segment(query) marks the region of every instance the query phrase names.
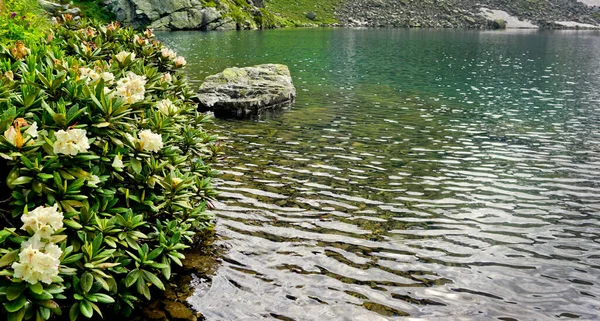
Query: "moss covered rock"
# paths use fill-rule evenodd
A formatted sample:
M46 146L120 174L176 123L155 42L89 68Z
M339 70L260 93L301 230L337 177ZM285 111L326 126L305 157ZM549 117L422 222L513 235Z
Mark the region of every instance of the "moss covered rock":
M294 102L296 93L288 67L284 65L274 64L268 64L242 68L228 68L218 74L207 77L201 86L197 97L201 109L213 110L216 116L232 116L241 117L258 114L266 109L288 105Z

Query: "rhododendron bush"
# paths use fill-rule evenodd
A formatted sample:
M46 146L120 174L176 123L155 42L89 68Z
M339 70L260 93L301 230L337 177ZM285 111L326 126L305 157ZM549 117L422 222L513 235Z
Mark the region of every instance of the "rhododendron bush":
M211 170L207 163L215 158L219 150L214 138L201 128L208 119L194 109L186 83L179 74L186 60L155 40L152 31L141 33L112 24L105 26L86 21L76 22L66 17L45 40L35 44L16 43L0 49L0 172L2 176L0 202L0 318L11 320L47 320L55 316L65 319L91 318L110 310L128 315L136 306L136 302L151 299L151 289L164 290L164 281L170 279L176 265L182 265L182 251L190 245L199 231L210 228L211 218L206 211L207 203L216 195L211 186Z

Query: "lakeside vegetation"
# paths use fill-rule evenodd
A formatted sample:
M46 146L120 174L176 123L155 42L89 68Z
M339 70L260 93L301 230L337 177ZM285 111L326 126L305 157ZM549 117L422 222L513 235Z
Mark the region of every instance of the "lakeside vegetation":
M209 118L197 112L190 99L192 94L180 72L186 63L185 59L157 41L150 30L140 33L115 23L105 24L84 19L77 21L65 14L59 23L51 24L34 2L27 1L5 2L0 21L4 31L0 36L0 163L1 172L0 188L7 197L0 201L0 291L0 318L12 321L29 320L47 320L55 316L72 320L112 314L129 315L155 291L165 290L165 282L173 276L185 257L181 252L197 241L199 232L212 231L212 217L205 209L216 194L211 184L212 171L209 165L221 151L215 137L202 128ZM27 12L22 19L12 9Z

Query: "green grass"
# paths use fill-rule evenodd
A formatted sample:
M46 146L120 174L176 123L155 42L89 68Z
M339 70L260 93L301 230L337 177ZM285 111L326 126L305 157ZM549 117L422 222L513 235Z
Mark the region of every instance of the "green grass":
M342 3L342 0L266 0L266 9L272 13L291 20L306 24L308 23L327 24L335 23L339 22L333 10ZM311 12L317 13L317 17L315 21L306 18L306 13Z
M73 0L73 4L81 9L83 16L92 19L98 20L102 22L107 23L115 20L116 16L105 7L99 5L100 0Z
M50 24L46 16L36 0L0 0L0 44L8 44L18 40L23 41L27 44L33 44L46 35L46 31L50 29ZM15 16L12 17L13 11Z

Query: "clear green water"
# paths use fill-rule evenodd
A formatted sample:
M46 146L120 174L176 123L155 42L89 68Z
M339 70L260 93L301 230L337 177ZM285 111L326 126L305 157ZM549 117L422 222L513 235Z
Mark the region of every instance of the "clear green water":
M227 158L218 166L224 173L217 185L222 192L217 209L219 242L228 249L214 275L195 280L199 286L189 302L210 320L391 320L405 316L430 320L543 320L567 318L596 319L600 313L600 129L600 32L473 31L311 29L212 33L189 32L161 33L159 37L189 60L187 74L194 84L227 67L279 62L289 66L299 93L294 108L260 121L216 121L215 129L227 145Z

